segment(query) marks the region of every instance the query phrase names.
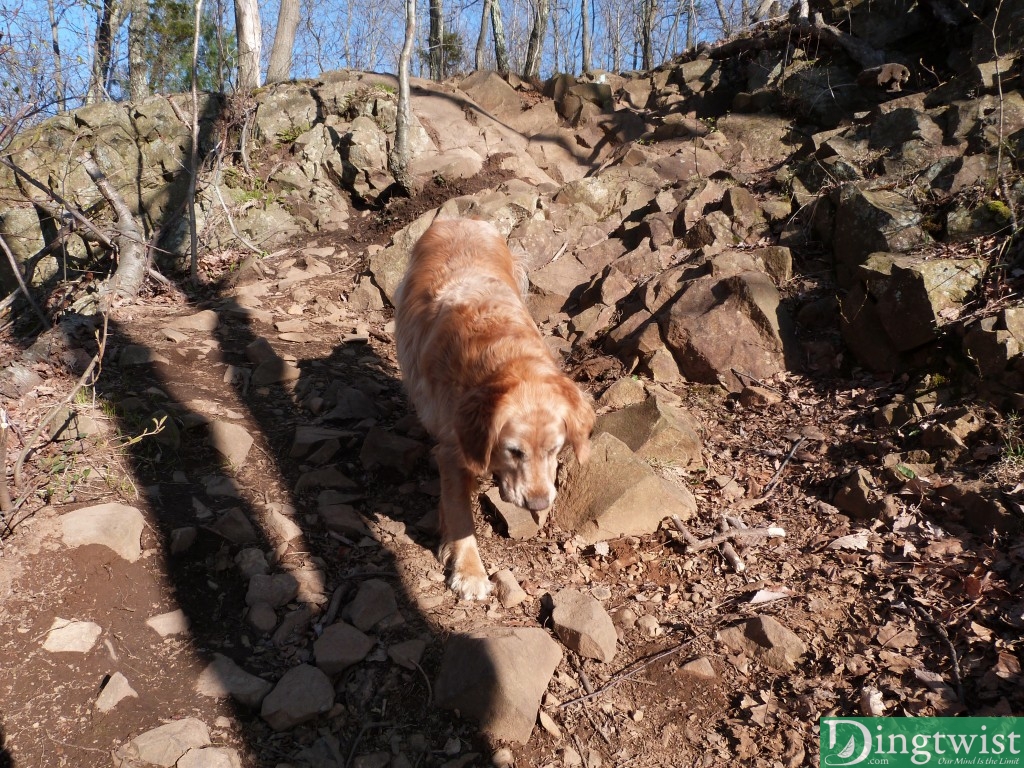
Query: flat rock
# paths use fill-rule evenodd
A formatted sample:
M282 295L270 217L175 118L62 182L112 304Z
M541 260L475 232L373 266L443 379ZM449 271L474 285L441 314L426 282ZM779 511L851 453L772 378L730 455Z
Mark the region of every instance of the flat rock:
M263 386L280 383L284 383L298 380L302 374L299 368L280 358L274 357L260 363L252 373L251 381L254 386Z
M318 511L321 519L326 527L330 530L348 537L361 537L370 535L370 531L363 519L351 505L338 503L339 504L326 504L319 506Z
M419 665L427 645L426 639L418 638L414 638L388 647L388 656L393 662L406 669L415 670Z
M246 578L250 578L256 575L268 574L269 566L265 554L260 548L250 547L240 551L235 557L234 560L241 574Z
M360 461L365 469L372 470L381 467L387 467L396 469L405 476L410 475L426 451L424 444L419 441L399 435L378 427L372 427L368 433L360 452Z
M353 626L343 622L336 622L325 629L323 633L314 643L314 653L316 664L325 674L333 676L364 659L374 647L376 641Z
M85 653L91 650L103 629L97 624L92 622L68 620L57 618L52 623L42 647L46 650L52 652L62 652Z
M270 504L264 522L267 528L282 541L292 541L302 536L303 531L300 525L294 521L295 509L291 505Z
M172 319L168 324L169 328L188 330L213 331L218 327L219 322L219 318L216 312L212 310L204 310L193 314Z
M699 434L700 424L685 410L672 408L655 395L651 395L643 402L600 416L595 425L595 435L607 431L623 442L641 458L652 459L684 469L702 465L702 454L703 444Z
M675 514L685 521L696 513L696 502L691 492L685 487L671 483L655 474L649 465L640 459L621 441L609 433L602 433L593 437L589 461L581 467L572 456L560 469L559 498L554 514L561 529L576 533L589 543L625 535L642 535L654 532L663 519Z
M132 697L137 698L138 694L130 684L125 676L119 672L115 672L108 680L94 703L94 708L99 711L105 713L110 711L126 698Z
M700 657L686 663L680 668L680 672L704 679L714 679L717 675L711 662L707 657Z
M201 721L195 718L186 718L157 727L134 738L115 753L115 761L119 758L122 766L140 763L170 768L175 765L189 750L202 748L211 744L208 727Z
M494 738L526 744L537 718L541 699L562 656L560 647L544 630L532 627L492 628L475 633L454 635L447 642L439 674L434 687L434 702L442 708L459 710L462 715L478 722L483 732Z
M219 747L209 746L190 750L176 762L175 768L242 768L242 763L236 751L226 747Z
M213 698L232 698L244 706L254 709L260 706L263 700L274 687L272 683L246 671L230 658L221 654L215 654L214 658L200 674L195 686L195 691L201 695Z
M789 671L806 652L806 646L797 635L770 616L758 616L722 630L718 634L717 638L735 652L742 652L763 663L771 669L777 671Z
M502 606L507 609L514 607L526 600L528 596L509 569L500 569L490 576L490 580L494 583L496 595Z
M291 449L289 455L293 458L300 458L307 455L317 446L330 440L337 440L352 436L353 432L346 430L315 425L301 425L296 428Z
M129 562L137 561L141 555L141 536L144 526L143 514L136 508L117 503L107 503L99 505L82 508L60 516L63 543L70 548L91 544L100 544L112 550Z
M246 514L241 508L234 507L227 510L209 529L233 544L241 545L256 542L259 538L254 527Z
M611 618L597 599L571 589L565 589L551 596L553 608L552 619L555 633L568 648L582 656L608 662L614 657L616 650L617 634Z
M315 488L354 489L358 487L357 483L343 473L337 467L329 466L315 469L305 472L298 479L295 486L295 492L298 493Z
M644 385L637 377L624 377L613 382L597 401L598 407L609 407L616 410L644 402L647 396Z
M315 667L304 663L287 671L273 689L264 699L261 710L261 717L276 731L282 731L313 719L319 715L329 712L334 703L334 688L326 674Z
M146 624L158 634L162 637L166 637L187 632L190 627L190 622L183 610L179 609L154 616L147 620Z
M250 579L246 597L246 604L251 607L261 602L269 605L274 608L284 606L295 598L298 594L300 585L295 576L289 573L280 573L272 575L257 574Z
M539 532L541 527L531 512L516 505L503 501L497 487L492 487L486 493L482 495L481 499L504 523L510 538L520 540L531 538Z
M277 624L277 615L274 608L266 602L258 601L250 607L246 615L246 619L250 625L259 631L268 634L273 631Z
M220 421L213 421L208 426L210 441L215 450L224 457L232 467L242 467L254 442L253 438L245 428L235 423Z
M345 608L341 614L344 619L360 630L367 631L379 622L397 612L397 602L393 588L385 581L378 579L369 579L360 584L355 597Z

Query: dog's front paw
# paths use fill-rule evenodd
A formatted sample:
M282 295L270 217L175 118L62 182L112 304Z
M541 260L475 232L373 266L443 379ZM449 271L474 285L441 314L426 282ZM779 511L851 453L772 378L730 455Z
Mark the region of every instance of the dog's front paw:
M477 574L464 572L459 570L453 570L448 581L450 587L461 600L487 600L492 590L492 584L484 573Z

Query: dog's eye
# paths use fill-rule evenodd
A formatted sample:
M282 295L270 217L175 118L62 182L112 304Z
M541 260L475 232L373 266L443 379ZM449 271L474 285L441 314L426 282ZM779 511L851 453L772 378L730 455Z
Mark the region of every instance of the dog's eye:
M511 457L517 460L521 460L525 458L525 453L522 449L515 447L508 447L507 450Z

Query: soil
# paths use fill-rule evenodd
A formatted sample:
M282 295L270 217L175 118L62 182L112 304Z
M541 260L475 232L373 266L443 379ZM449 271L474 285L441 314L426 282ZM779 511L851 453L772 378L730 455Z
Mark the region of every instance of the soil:
M741 518L750 527L781 526L787 535L751 543L741 552L746 569L738 574L715 547L691 554L673 527L595 548L550 525L529 541L510 540L497 519L479 516L478 531L485 564L513 569L530 598L518 607L458 602L444 585L429 524L436 505L437 471L424 459L408 477L390 469L363 470L359 452L368 423L348 424L333 462L359 485L355 506L372 522L373 540L354 544L327 534L317 516L317 490L294 491L306 466L290 456L295 426L318 422L305 396L339 381L373 394L381 427L407 429L409 409L401 388L387 310L353 313L340 325L317 321L317 298L345 306L368 246L386 243L391 233L442 198L472 190L472 184L394 206L386 217L367 211L348 233L324 234L267 258L266 266L280 277L302 248L336 246L332 274L278 293L272 287L260 306L279 320L295 315L310 320L310 342L283 342L271 324L228 310L227 285L212 280L192 295L156 284L111 321L108 357L130 344L146 345L164 360L130 367L109 365L75 402L100 425L96 436L47 442L27 462L25 486L37 489L6 522L0 563L0 766L110 766L111 752L130 738L171 719L193 716L208 724L215 742L237 748L246 768L291 764L303 748L336 749L336 765L488 766L498 747L457 714L431 706L431 690L448 636L483 626L544 626L543 595L569 586L597 596L620 624L619 652L606 664L565 653L541 707L547 716L526 745L510 745L517 766L816 766L818 717L860 713L865 690L880 691L888 715L1024 714L1020 669L1024 542L974 524L954 507L938 508L906 482L887 518L853 521L830 504L838 481L857 465L881 466L885 455L902 451L901 435L873 420L874 411L910 385L858 376L819 378L789 374L765 385L782 396L777 404L746 407L717 389L683 383L668 389L705 427L705 471L684 473L666 465L655 469L696 493L700 513L688 526L698 538L714 534L723 514ZM378 649L337 679L335 709L312 723L276 734L254 712L195 693L195 680L215 652L272 681L311 654L316 625L272 639L245 621L245 581L232 561L239 548L200 523L197 542L182 554L170 555L171 531L197 523L200 512L240 507L253 521L273 503L294 507L304 535L285 545L261 529L258 545L283 564L316 566L326 575L326 596L350 597L364 578L383 578L396 589L403 621L376 633ZM69 550L60 543L58 515L107 500L133 505L145 513L144 557L132 564L96 544ZM979 460L936 470L945 482L981 481L983 489L1021 507L1020 467L1006 449L1007 423L991 409L970 405L993 424ZM807 651L791 669L773 668L718 641L719 630L760 614L772 616L802 638ZM9 467L41 416L73 388L79 368L53 359L35 365L46 381L32 396L5 406L19 432L10 449ZM214 415L243 426L256 441L245 465L232 471L240 489L238 498L210 495L206 477L231 473L195 426ZM225 365L249 366L244 349L259 337L296 362L302 377L287 386L241 388L225 382ZM49 654L40 645L56 618L92 619L103 627L101 641L87 654ZM220 309L221 325L211 334L190 331L187 342L170 341L162 333L169 317L206 308ZM120 670L139 694L102 715L92 706L106 677ZM411 637L428 641L418 670L390 664L385 649ZM189 617L190 632L162 639L145 620L179 607ZM596 397L610 384L619 365L592 354L583 381ZM168 413L182 433L180 447L160 435L136 438L157 413ZM684 665L703 657L715 674L701 677ZM224 258L203 264L209 277L226 275ZM343 341L356 327L368 330L366 343ZM5 352L16 354L27 341L8 335Z

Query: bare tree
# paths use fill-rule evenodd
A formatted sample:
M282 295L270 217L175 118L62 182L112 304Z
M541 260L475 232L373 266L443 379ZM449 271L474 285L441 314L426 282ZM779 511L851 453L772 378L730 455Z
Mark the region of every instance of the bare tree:
M261 25L259 11L258 0L234 0L238 53L238 66L236 87L239 92L248 93L260 86Z
M58 28L54 0L47 0L47 5L51 34L51 46L53 54L54 70L54 80L55 98L58 111L65 111L66 97L61 53L58 34Z
M129 63L128 74L129 98L137 103L149 95L149 70L145 50L146 36L149 30L148 17L148 5L146 0L129 0L130 6L130 14L128 26L128 59Z
M297 30L300 18L299 0L281 0L276 30L268 67L266 81L270 83L288 81L291 76L292 60Z
M484 52L486 43L487 29L490 19L491 14L492 0L484 0L481 16L480 29L475 51L475 69L478 71L484 69Z
M643 70L649 70L654 67L654 23L657 13L657 0L642 0L641 4L640 31L640 42Z
M534 24L528 42L523 71L523 79L535 79L539 76L539 72L544 39L547 29L550 11L550 0L535 0L534 13Z
M429 73L432 80L439 81L444 78L444 24L442 0L429 0L429 17L428 50Z
M107 96L107 87L111 74L113 46L114 40L123 20L123 5L116 0L104 0L98 12L91 76L85 103L97 103Z
M501 9L500 0L493 0L492 4L491 13L492 28L494 41L496 62L497 71L504 76L509 74L510 70L509 59Z
M405 0L406 15L405 22L405 38L399 61L398 75L399 85L396 124L395 143L388 159L389 168L396 182L407 194L412 192L414 184L409 168L410 162L410 153L408 135L411 122L410 68L415 32L415 24L416 4L415 0Z
M592 49L590 9L589 0L580 0L581 28L581 41L582 53L581 70L583 74L589 75L591 71Z

